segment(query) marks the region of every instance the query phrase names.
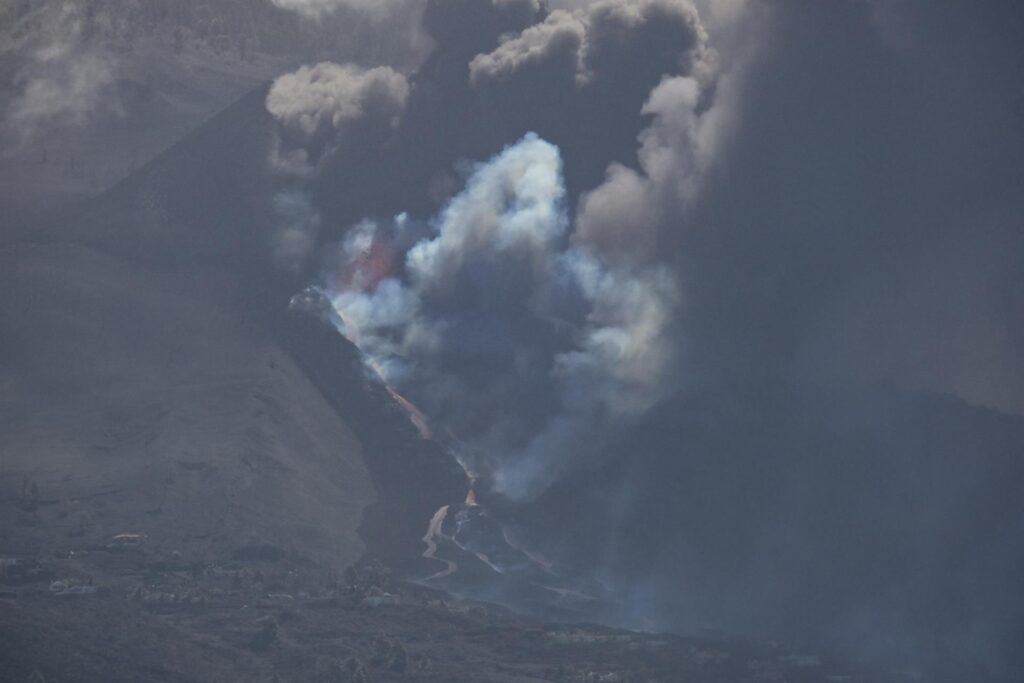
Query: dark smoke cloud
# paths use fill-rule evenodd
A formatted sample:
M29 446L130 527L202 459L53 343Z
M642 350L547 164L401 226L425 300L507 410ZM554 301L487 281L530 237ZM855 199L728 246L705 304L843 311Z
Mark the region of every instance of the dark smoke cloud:
M707 96L716 74L716 55L707 44L707 35L691 2L684 0L650 0L623 2L604 0L568 10L555 9L543 21L515 34L505 35L496 49L476 55L470 62L471 101L477 116L489 121L494 131L507 135L519 132L523 124L556 142L565 151L569 189L574 198L597 183L610 161L636 165L636 137L643 120L642 104L663 77L686 76L696 79Z
M407 79L393 71L324 64L278 78L266 104L281 126L272 164L293 175L311 177L312 197L326 220L355 226L340 243L341 263L328 285L348 330L381 374L451 432L463 460L494 489L515 498L537 495L563 471L597 455L598 446L676 389L681 295L674 270L653 256L662 222L632 220L621 240L595 216L621 193L611 180L588 195L586 223L573 228L575 210L585 178L600 179L611 162L610 179L632 172L640 183L670 183L656 136L682 119L694 120L676 136L680 148L695 144L697 122L709 109L706 98L714 81L714 59L693 4L682 0L608 0L569 11L549 11L535 2L449 2L427 3L424 25L439 44L433 58ZM657 122L637 155L635 138L649 115ZM423 211L443 186L441 212ZM651 202L658 190L631 199L634 206ZM376 139L360 128L366 121L378 122ZM362 189L338 196L339 180ZM696 189L677 197L678 207L691 203ZM538 94L563 92L537 108ZM406 215L382 224L373 215ZM686 175L697 178L700 166L691 163ZM473 167L463 160L491 158Z
M652 125L641 133L638 155L639 170L617 163L609 166L604 183L583 195L580 205L576 240L603 245L629 259L651 261L664 254L662 250L686 224L690 207L698 196L704 174L713 160L715 137L720 122L717 109L699 111L701 88L697 79L677 77L661 82L641 111L654 117Z
M614 167L603 185L583 195L576 232L600 243L638 243L644 260L671 253L686 294L684 388L678 399L613 447L615 467L566 479L543 500L544 520L575 514L582 521L545 549L570 546L583 563L607 567L618 586L633 586L639 611L675 628L710 625L792 637L887 662L930 662L935 679L1018 680L1022 667L1017 644L1024 629L1020 501L1024 433L1019 419L970 407L959 400L905 392L922 388L1021 413L1022 376L1010 350L1022 348L1024 237L1019 218L1024 198L1018 187L1024 141L1017 74L1024 62L1022 13L1008 2L969 7L958 3L805 3L777 3L733 16L736 23L707 29L719 57L712 97L684 98L681 80L661 84L645 106L655 117L642 136L638 164ZM620 226L653 226L633 235Z
M279 171L300 176L312 174L322 156L335 152L343 134L361 122L375 122L391 128L396 125L409 93L409 86L406 77L387 66L368 69L325 62L314 66L302 67L296 72L279 77L268 92L266 108L280 123L279 136L276 142L272 164Z
M464 457L504 493L531 496L558 482L540 501L535 537L604 570L668 627L694 627L700 617L731 629L792 636L863 654L967 657L991 672L1007 669L1007 634L1019 633L1021 583L1005 570L1021 557L1019 519L1006 482L1020 482L1021 430L1015 420L895 388L927 388L1020 412L1024 379L1014 353L1024 344L1021 167L1020 13L1009 4L818 2L774 3L704 2L703 23L690 2L631 0L542 4L436 1L427 3L423 20L437 47L419 70L405 77L409 94L385 115L319 120L312 137L282 116L282 140L293 140L310 161L302 188L322 217L322 241L330 243L326 282L352 336L383 375L450 430ZM339 87L330 109L359 110L359 88ZM319 262L307 259L305 275L320 279ZM566 520L562 534L549 529L552 518Z
M1006 352L1021 342L1020 291L1022 234L1017 216L1024 201L1009 179L1020 176L1024 130L1020 123L1021 87L1011 75L1024 66L1024 52L1014 38L1022 28L1021 15L1004 2L969 10L955 3L842 3L827 8L808 3L778 6L760 15L753 29L763 47L736 76L732 117L738 121L715 154L716 182L707 187L683 252L689 261L694 333L718 376L771 375L843 382L893 381L907 387L954 392L976 402L1020 412L1023 379Z
M620 96L631 94L630 82L638 82L642 88L665 75L691 72L698 61L706 56L706 34L692 3L681 0L639 0L632 2L604 0L573 11L554 10L540 23L533 25L516 35L503 36L497 48L488 53L478 55L470 61L470 81L477 86L532 77L552 78L579 87L602 85L606 88L615 88Z
M521 29L532 24L544 14L544 8L538 0L427 0L423 21L426 32L436 41L441 52L451 51L463 58L470 57L477 52L484 51L503 34Z
M402 216L385 226L365 221L350 232L340 249L340 262L329 286L346 335L356 343L385 380L410 396L420 408L446 426L460 443L457 452L469 469L501 493L516 498L537 494L565 469L594 454L604 439L651 408L670 391L675 346L671 331L678 295L673 277L666 269L628 270L611 268L598 252L568 245L568 218L558 149L534 136L528 136L471 172L465 187L426 228L426 236L415 241L409 235L424 229Z

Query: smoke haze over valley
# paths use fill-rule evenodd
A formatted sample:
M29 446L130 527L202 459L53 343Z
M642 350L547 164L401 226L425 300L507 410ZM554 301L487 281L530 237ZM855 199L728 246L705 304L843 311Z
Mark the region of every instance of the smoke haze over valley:
M1024 194L1024 12L1013 2L838 0L282 0L10 2L0 2L0 607L0 679L33 680L943 681L1016 681L1024 677Z

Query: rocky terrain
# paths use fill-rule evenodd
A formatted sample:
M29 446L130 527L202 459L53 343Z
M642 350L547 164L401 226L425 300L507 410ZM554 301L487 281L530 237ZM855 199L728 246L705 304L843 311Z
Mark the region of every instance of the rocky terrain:
M787 649L775 643L743 643L712 636L692 638L628 632L589 624L546 623L524 618L492 605L469 601L397 579L377 563L341 570L316 564L269 545L201 556L157 550L145 536L119 536L97 545L60 544L77 548L17 557L4 554L0 579L0 656L4 681L317 681L330 682L413 681L565 682L788 681L792 683L920 680L914 672L871 674L845 663ZM35 511L42 524L49 514Z

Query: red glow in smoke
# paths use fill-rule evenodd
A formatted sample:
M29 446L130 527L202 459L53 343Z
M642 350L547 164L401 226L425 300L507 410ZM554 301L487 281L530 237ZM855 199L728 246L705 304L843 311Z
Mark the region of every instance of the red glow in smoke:
M380 282L394 274L396 262L396 255L390 245L374 240L369 247L358 255L352 262L337 270L335 286L339 291L349 291L357 289L365 291L373 291Z

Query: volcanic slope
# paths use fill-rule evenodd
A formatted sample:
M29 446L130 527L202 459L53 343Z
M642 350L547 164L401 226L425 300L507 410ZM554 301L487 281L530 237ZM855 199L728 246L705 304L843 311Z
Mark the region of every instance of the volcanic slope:
M437 444L421 438L398 403L366 376L353 346L316 318L287 305L297 283L273 274L264 255L268 181L262 170L268 122L257 90L107 193L33 239L4 246L0 259L0 679L77 681L350 680L498 681L581 680L756 680L764 670L811 682L856 671L839 663L794 659L786 649L634 634L593 626L548 626L392 579L377 563L342 572L344 566L377 556L396 567L419 559L431 514L466 495L466 478ZM425 566L421 577L441 568Z
M7 245L0 255L0 408L0 553L20 556L104 546L119 534L144 535L149 546L204 560L254 552L286 553L338 568L358 560L367 549L359 531L366 506L390 510L400 518L371 522L404 540L398 555L415 556L430 513L447 500L438 492L446 486L464 496L463 484L448 462L435 488L420 475L420 509L412 513L381 500L367 462L400 457L447 459L436 446L420 443L406 417L373 392L352 351L335 388L362 410L360 430L401 435L367 453L364 443L311 379L317 366L301 369L284 345L288 283L275 278L266 260L260 220L264 204L263 145L268 123L262 105L263 91L258 89L108 192L31 241Z

